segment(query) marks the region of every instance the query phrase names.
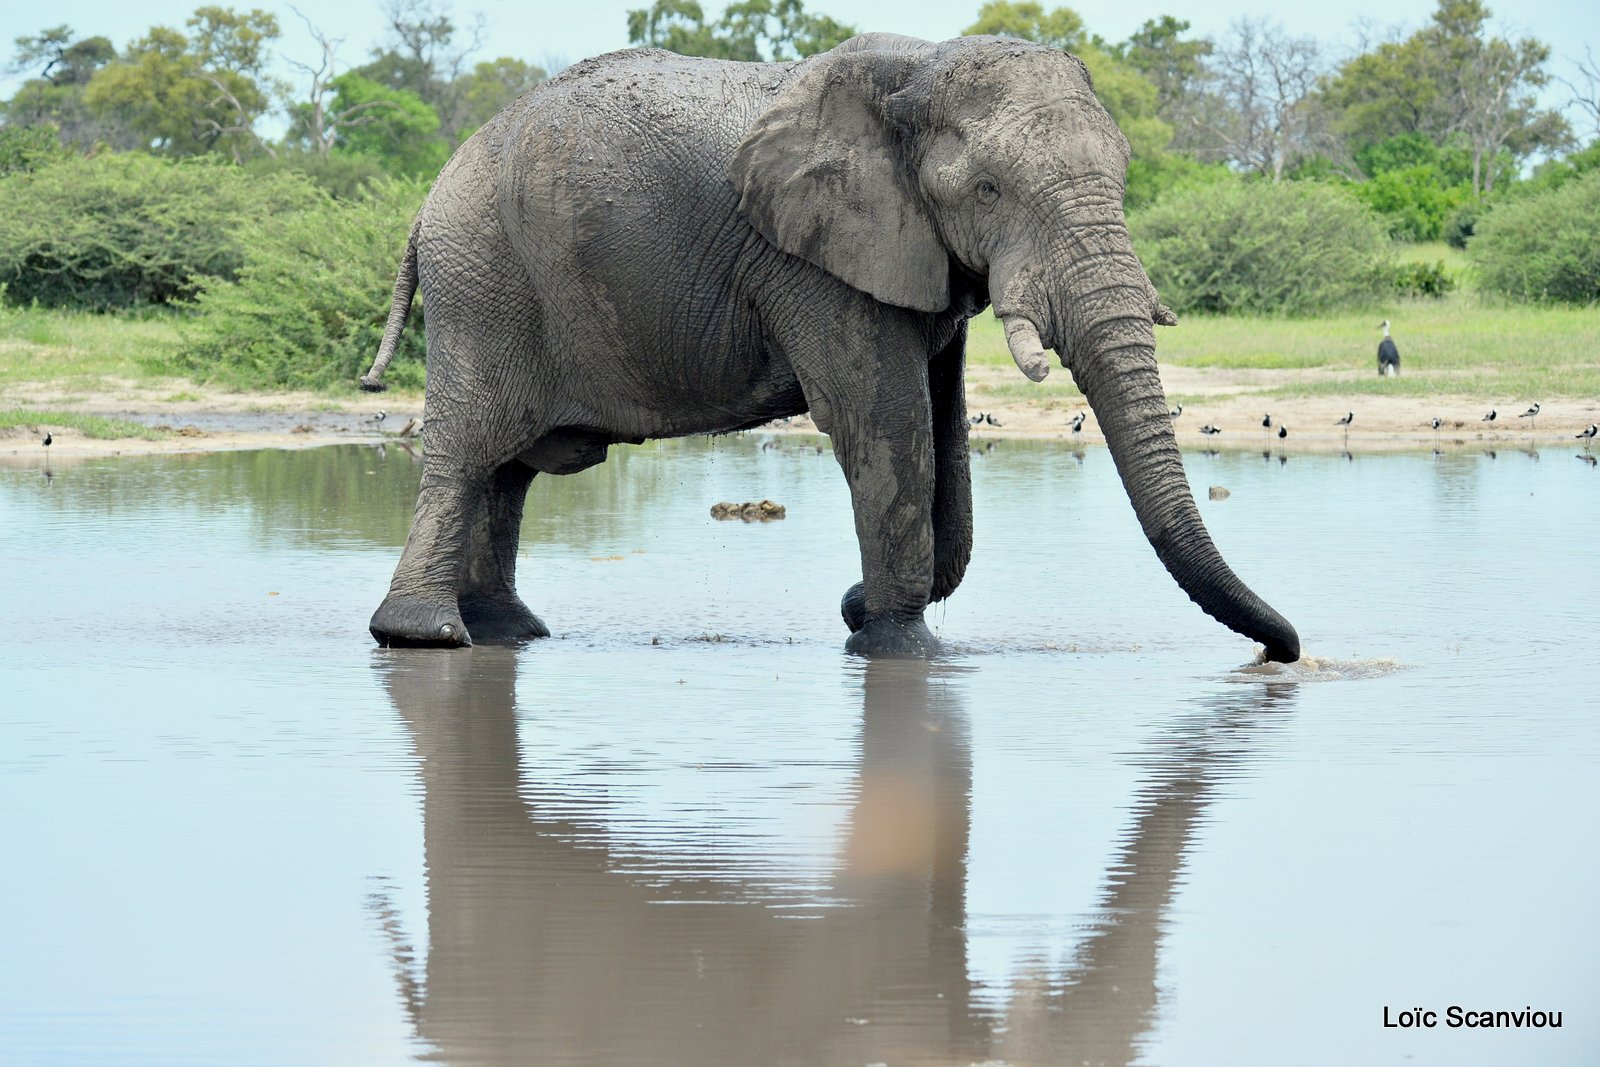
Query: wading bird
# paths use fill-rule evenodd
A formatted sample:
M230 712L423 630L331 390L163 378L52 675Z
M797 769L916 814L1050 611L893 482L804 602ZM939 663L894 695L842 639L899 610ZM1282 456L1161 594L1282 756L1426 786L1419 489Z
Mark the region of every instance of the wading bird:
M1282 441L1289 435L1285 425L1280 424L1278 428L1277 437Z
M1213 425L1208 424L1201 427L1200 432L1208 436L1218 434L1223 431Z
M984 412L979 412L969 417L969 423L975 426L981 424L985 418Z
M1585 452L1589 450L1590 444L1600 430L1600 426L1596 424L1591 423L1586 429L1575 436L1575 439L1585 439Z
M1071 421L1071 432L1075 434L1080 433L1087 417L1087 412L1080 412L1075 415Z
M1383 331L1383 337L1378 349L1378 371L1381 376L1398 376L1400 369L1400 359L1397 347L1390 335L1390 322L1386 319L1380 324Z
M1519 416L1519 418L1529 418L1533 420L1530 425L1536 429L1536 418L1541 409L1541 404L1535 401L1530 408Z
M1353 421L1353 411L1351 412L1347 412L1347 415L1340 419L1336 424L1347 429Z
M387 411L381 410L371 417L371 421L375 423L380 423L386 419Z
M1431 421L1431 427L1435 434L1435 450L1437 452L1439 436L1439 432L1442 425L1442 420L1435 416Z
M47 431L47 432L43 439L43 446L47 448L53 443L53 434Z
M992 413L986 413L984 416L984 422L988 425L1001 428L1002 424Z
M1179 402L1174 409L1169 412L1171 418L1175 419L1181 415L1183 411L1183 405Z
M1265 428L1270 430L1272 426L1272 417L1269 413L1264 415L1261 425Z
M1491 408L1491 411L1482 417L1480 421L1494 422L1497 417L1497 411Z

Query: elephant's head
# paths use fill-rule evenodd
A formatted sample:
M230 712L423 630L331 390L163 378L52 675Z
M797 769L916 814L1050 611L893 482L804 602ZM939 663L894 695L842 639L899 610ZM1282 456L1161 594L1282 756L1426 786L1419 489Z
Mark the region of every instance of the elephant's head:
M1145 534L1168 570L1196 603L1230 628L1265 645L1268 658L1288 662L1300 656L1294 627L1238 580L1213 546L1189 491L1156 367L1153 325L1174 325L1132 249L1122 211L1128 143L1095 97L1089 72L1077 58L1056 49L1003 38L965 38L938 45L874 33L806 61L749 130L729 166L743 213L769 241L886 303L932 313L949 308L954 265L985 281L1017 365L1035 381L1048 372L1045 348L1055 349L1094 410Z

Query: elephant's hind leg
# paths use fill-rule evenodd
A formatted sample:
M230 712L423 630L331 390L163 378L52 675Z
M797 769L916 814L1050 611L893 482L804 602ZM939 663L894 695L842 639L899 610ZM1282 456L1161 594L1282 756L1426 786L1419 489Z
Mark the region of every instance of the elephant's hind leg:
M458 600L461 615L475 640L514 640L549 636L550 630L525 605L515 590L515 564L525 497L536 471L515 458L499 467L490 478L479 514L469 533Z
M368 628L379 644L388 647L456 647L473 643L458 603L458 591L464 566L466 546L476 526L484 522L487 483L434 451L425 455L423 475L414 520L387 596L372 617Z
M477 479L431 454L427 457L414 523L388 594L368 625L378 644L391 647L453 647L472 644L474 640L510 640L550 635L546 625L524 605L515 590L515 560L524 501L535 471L513 459Z

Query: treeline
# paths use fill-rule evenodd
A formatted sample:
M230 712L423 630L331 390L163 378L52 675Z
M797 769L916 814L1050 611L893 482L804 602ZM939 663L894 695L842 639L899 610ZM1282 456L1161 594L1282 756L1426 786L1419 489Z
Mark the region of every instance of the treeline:
M386 315L392 272L427 184L457 145L499 109L548 74L518 57L480 58L484 25L457 26L439 0L385 0L385 38L359 65L343 68L334 43L308 22L318 55L274 59L281 28L270 13L201 6L181 29L161 26L122 46L60 26L17 39L11 69L32 74L0 108L0 296L5 301L101 311L166 305L185 309L184 368L244 384L322 385L353 377L370 357ZM1267 21L1243 18L1218 40L1192 36L1189 23L1164 15L1115 43L1090 32L1074 10L1022 0L991 0L964 32L1008 34L1079 54L1132 148L1127 202L1138 249L1167 301L1183 311L1307 314L1396 296L1440 296L1462 281L1439 264L1395 265L1391 242L1445 240L1468 251L1479 288L1510 299L1596 303L1600 294L1600 71L1590 60L1565 81L1575 121L1537 103L1552 78L1546 44L1495 36L1481 0L1441 0L1426 25L1338 57L1318 41L1291 37ZM858 31L794 0L737 0L713 21L694 0L661 0L626 15L630 43L731 60L788 60L824 51ZM399 381L421 381L416 330L396 366Z

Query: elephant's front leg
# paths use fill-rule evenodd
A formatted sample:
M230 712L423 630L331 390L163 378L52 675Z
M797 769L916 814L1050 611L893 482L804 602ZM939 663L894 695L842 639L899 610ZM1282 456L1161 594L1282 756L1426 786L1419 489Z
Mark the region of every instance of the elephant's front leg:
M955 337L929 365L929 389L934 457L934 483L932 509L933 562L930 601L935 603L948 597L960 583L971 557L973 541L973 520L968 428L964 400L964 362L967 327L962 321ZM860 630L866 621L865 582L858 582L845 593L840 611L851 632Z
M816 421L829 435L851 491L862 564L860 625L845 644L848 652L869 656L930 657L941 649L923 618L933 585L934 563L933 509L935 474L926 362L872 354L862 360L831 364L821 375L801 374Z

